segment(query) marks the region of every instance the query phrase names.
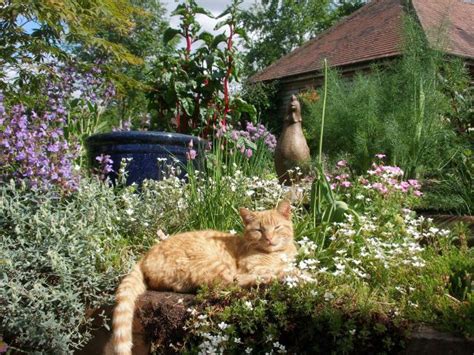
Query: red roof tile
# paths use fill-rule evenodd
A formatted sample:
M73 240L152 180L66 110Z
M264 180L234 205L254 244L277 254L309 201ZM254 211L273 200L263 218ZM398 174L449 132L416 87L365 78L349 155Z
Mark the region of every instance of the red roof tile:
M323 60L327 58L330 66L341 66L399 55L401 51L403 5L400 0L373 0L334 26L277 61L252 77L251 81L266 81L315 71L321 69ZM425 31L434 33L438 23L443 19L449 27L449 36L448 51L455 54L474 58L474 5L466 3L462 0L411 0ZM432 36L428 36L431 43L436 39Z

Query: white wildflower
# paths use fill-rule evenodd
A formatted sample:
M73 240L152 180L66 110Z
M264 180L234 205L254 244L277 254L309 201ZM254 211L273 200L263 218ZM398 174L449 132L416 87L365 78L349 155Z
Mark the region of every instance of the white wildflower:
M327 301L329 301L335 298L335 296L331 293L328 291L326 291L324 295L324 299Z
M218 327L222 330L224 330L228 328L229 326L227 323L223 322L222 322L218 324Z

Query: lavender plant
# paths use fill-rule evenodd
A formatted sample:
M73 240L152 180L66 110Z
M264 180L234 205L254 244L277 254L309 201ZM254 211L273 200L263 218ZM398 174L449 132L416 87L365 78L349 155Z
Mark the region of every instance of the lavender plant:
M77 144L66 140L63 128L66 120L66 109L59 103L52 101L48 110L41 114L32 111L28 112L23 105L15 105L7 112L3 104L3 95L0 94L0 182L5 182L11 179L24 182L31 188L35 190L46 190L56 185L65 191L76 190L80 176L74 168L74 162L80 152Z
M64 123L65 135L67 139L76 139L82 143L86 137L92 134L100 132L110 127L113 124L104 115L111 105L116 94L115 86L109 81L103 77L101 69L96 66L87 71L81 70L77 67L73 65L66 66L55 63L52 66L55 72L55 76L50 76L48 83L45 89L44 95L48 98L47 105L53 107L57 106L62 107L66 113L66 119Z

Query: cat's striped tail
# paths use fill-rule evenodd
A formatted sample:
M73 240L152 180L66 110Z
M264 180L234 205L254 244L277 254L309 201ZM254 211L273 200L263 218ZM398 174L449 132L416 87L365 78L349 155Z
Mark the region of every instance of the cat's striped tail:
M143 274L139 262L132 270L121 282L116 293L116 305L113 314L113 343L114 353L117 355L132 355L132 333L133 319L136 301L139 296L146 291L146 287Z

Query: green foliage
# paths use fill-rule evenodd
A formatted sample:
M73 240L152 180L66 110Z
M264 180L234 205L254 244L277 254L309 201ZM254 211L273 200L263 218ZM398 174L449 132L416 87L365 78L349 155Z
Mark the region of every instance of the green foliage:
M25 95L24 91L34 91L43 82L35 74L35 66L44 67L47 58L54 58L60 61L67 61L70 56L66 46L81 43L87 46L91 46L111 55L117 62L140 63L141 59L134 55L122 45L104 38L99 33L105 26L125 36L130 32L133 26L132 16L138 16L139 9L133 6L126 0L108 0L75 2L71 0L61 1L29 1L8 0L1 6L0 25L2 32L0 39L1 54L0 61L1 74L0 89L6 92L19 88L18 95ZM17 76L12 87L5 77L8 72L16 72Z
M463 201L459 209L467 211L466 207L471 203L465 196L469 195L472 188L462 182L470 174L462 165L464 160L461 155L467 150L469 137L465 127L462 105L454 105L453 92L464 92L467 84L465 70L459 61L446 60L441 52L428 48L424 40L423 34L413 19L407 18L405 22L405 52L402 58L385 66L373 67L370 75L358 74L350 81L342 78L333 70L329 76L329 91L328 112L325 130L325 140L324 151L332 160L348 156L357 172L361 172L367 169L374 155L381 152L386 153L390 162L401 167L408 178L438 178L448 181L447 176L456 174L459 183L452 187L452 194ZM311 150L316 151L318 142L322 103L321 100L304 105L305 117L304 124ZM447 89L448 85L444 76L445 72L447 77L465 78L453 82L451 89ZM453 107L459 107L459 113L453 112ZM463 96L463 102L469 98ZM458 172L464 171L463 176ZM460 117L460 121L453 117Z
M474 330L472 280L474 269L473 249L455 247L456 237L448 231L437 228L429 221L415 216L413 212L401 209L397 195L385 196L385 204L398 205L398 211L392 210L380 216L380 208L368 210L357 219L348 217L345 222L331 224L328 243L322 245L309 230L301 233L300 225L312 217L301 207L293 211L300 253L292 275L270 285L261 285L251 290L231 289L203 289L198 297L200 301L186 325L189 332L185 343L187 351L241 353L247 349L253 353L277 352L302 353L309 351L313 353L396 352L402 350L414 325L419 323L428 324L452 333L471 336ZM354 192L374 197L366 189Z
M179 220L179 190L174 185L174 179L158 185L151 182L144 187L141 195L136 194L133 188L112 189L101 182L84 178L77 192L65 198L54 191L44 193L32 192L12 184L3 184L0 188L0 333L9 345L28 352L67 353L82 346L89 340L92 323L91 312L112 302L112 295L119 280L121 270L128 269L132 258L154 243L158 227L177 225Z
M312 224L312 216L303 203L295 205L292 215L300 254L292 267L305 278L289 276L279 282L249 290L234 289L202 291L199 312L190 321L186 346L203 348L217 345L230 353L241 353L247 347L260 351L278 351L326 353L335 349L346 353L362 349L392 352L400 349L411 325L421 322L470 336L474 329L472 288L473 256L460 229L455 235L435 227L428 221L405 209L410 200L408 195L396 192L384 194L357 184L353 185L345 189L343 184L333 190L335 200L345 201L361 215L356 218L347 215L337 223L326 224L326 240L320 240ZM209 176L190 169L187 183L172 176L160 182L146 180L139 193L134 186L112 188L95 180L83 179L77 192L64 197L54 192L34 193L12 184L4 184L0 189L0 284L0 332L7 344L22 350L61 353L79 348L89 340L92 319L89 312L109 303L121 271L128 269L135 258L164 236L185 230L214 228L225 231L241 231L242 226L237 209L242 206L257 210L272 208L284 196L285 190L276 179L244 176L245 163L238 160L225 160L220 144L214 144L218 149L206 158ZM310 186L302 185L303 201L308 201ZM455 246L455 236L459 236L461 248Z
M233 142L225 137L213 140L213 148L207 153L200 171L194 170L191 165L188 170L189 183L187 200L189 204L187 221L183 223L184 230L214 229L221 230L241 230L242 225L238 213L239 207L246 206L253 209L264 209L273 208L278 200L282 198L283 194L282 188L276 181L261 179L254 173L262 173L273 163L269 152L263 143L263 139L253 144L254 154L249 158L239 152L238 144L253 145L248 141ZM209 214L209 210L214 212Z
M228 31L215 35L203 31L195 16L200 14L213 18L211 14L191 0L179 5L171 15L180 16L180 29L168 28L165 32L163 37L165 44L178 36L182 37L186 44L184 48L169 52L158 58L154 66L153 72L154 80L150 83L154 90L150 95L152 109L157 111L153 124L153 128L170 130L175 128L178 132L208 135L212 126L221 123L225 125L228 120L239 119L240 115L244 112L253 118L256 110L239 98L234 98L230 96L229 86L233 81L239 82L241 74L241 63L235 43L237 37L246 38L245 31L238 26L240 15L239 5L242 1L236 0L221 14L216 18L221 20L216 24L216 29L226 28Z
M256 122L262 122L273 131L281 131L281 120L274 119L278 107L279 107L277 95L279 82L275 81L268 83L259 82L255 83L251 83L245 80L242 86L241 95L244 100L254 106L256 110Z

